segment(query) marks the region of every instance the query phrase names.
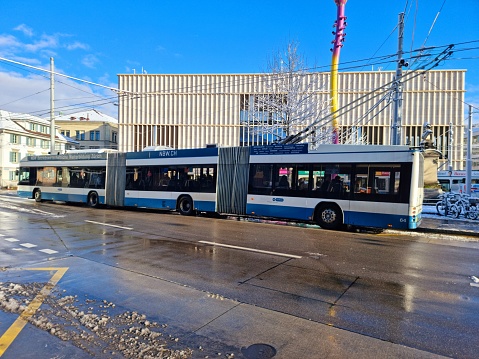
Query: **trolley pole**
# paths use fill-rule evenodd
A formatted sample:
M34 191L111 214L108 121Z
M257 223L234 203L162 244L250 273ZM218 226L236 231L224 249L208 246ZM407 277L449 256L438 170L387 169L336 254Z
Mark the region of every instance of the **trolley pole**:
M392 126L391 137L391 141L390 141L392 145L401 145L401 134L402 112L402 86L401 82L402 72L402 67L406 65L402 58L403 52L403 44L404 22L404 13L399 13L398 34L398 41L397 66L394 84L395 89L394 104L394 117Z
M469 105L468 128L467 132L466 155L466 194L469 195L471 194L471 188L472 166L472 114L473 110L472 109L472 105Z
M54 60L52 56L50 59L50 123L51 140L50 147L50 154L54 154L55 152L55 133L54 108Z

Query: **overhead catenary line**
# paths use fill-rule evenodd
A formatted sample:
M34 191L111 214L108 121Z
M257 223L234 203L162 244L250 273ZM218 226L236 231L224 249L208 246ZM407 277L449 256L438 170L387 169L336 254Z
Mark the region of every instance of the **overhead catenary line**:
M77 81L85 83L103 88L111 90L117 92L122 92L129 93L129 91L120 90L117 88L107 86L89 81L71 76L56 72L30 65L16 61L7 59L0 56L0 60L3 61L15 64L34 69L40 71L71 79Z

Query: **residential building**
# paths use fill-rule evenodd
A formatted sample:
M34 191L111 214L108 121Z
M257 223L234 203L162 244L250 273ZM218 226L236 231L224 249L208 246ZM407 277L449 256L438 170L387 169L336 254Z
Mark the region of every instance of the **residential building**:
M60 129L61 134L65 136L73 139L78 142L78 149L118 149L118 123L117 119L105 114L99 112L95 110L90 110L61 116L55 118L55 123Z
M42 155L50 153L51 136L50 135L50 121L37 117L26 114L16 113L0 110L0 188L15 187L18 180L17 172L20 159L29 155ZM55 137L55 152L63 153L75 145L71 141L57 133Z
M276 74L119 74L119 151L140 151L147 146L167 146L175 148L197 148L212 144L230 146L271 143L276 137L268 135L258 135L260 129L275 126L275 114L268 108L263 109L263 120L251 121L251 109L259 97L270 94L271 84L278 78ZM441 165L449 158L455 170L463 167L465 70L436 70L427 72L403 71L403 87L402 118L400 125L401 144L420 146L425 123L431 124L432 138L437 148L444 156ZM338 74L338 107L342 110L338 117L340 137L343 143L351 142L351 133L366 144L390 144L394 104L391 90L394 84L395 71L373 71L369 72L342 72ZM312 92L318 104L328 104L330 98L329 89L330 73L311 73L303 78L305 93L308 83L315 81L322 85ZM317 126L311 133L325 131L332 120L326 113L322 121L312 118L293 128L291 132L304 130L306 126ZM303 142L315 142L313 135L303 138ZM283 93L282 100L287 101Z

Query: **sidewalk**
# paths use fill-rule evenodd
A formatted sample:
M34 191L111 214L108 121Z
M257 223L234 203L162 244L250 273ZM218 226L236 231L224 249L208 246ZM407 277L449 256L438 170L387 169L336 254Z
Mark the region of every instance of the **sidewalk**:
M473 220L462 218L456 218L441 216L438 215L434 206L423 206L423 219L421 224L417 231L423 232L448 234L474 236L479 238L479 220Z

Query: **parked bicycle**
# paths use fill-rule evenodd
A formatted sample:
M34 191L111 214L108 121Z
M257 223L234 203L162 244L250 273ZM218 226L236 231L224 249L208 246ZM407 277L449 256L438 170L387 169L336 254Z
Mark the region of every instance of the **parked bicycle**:
M475 220L479 217L478 200L476 197L472 197L466 194L458 194L457 197L457 201L451 205L450 210L450 215L457 219L460 215L464 215L464 217Z
M436 204L436 210L438 214L442 216L446 216L450 214L450 212L451 206L455 203L456 199L456 195L452 193L448 192L439 195L439 200Z

